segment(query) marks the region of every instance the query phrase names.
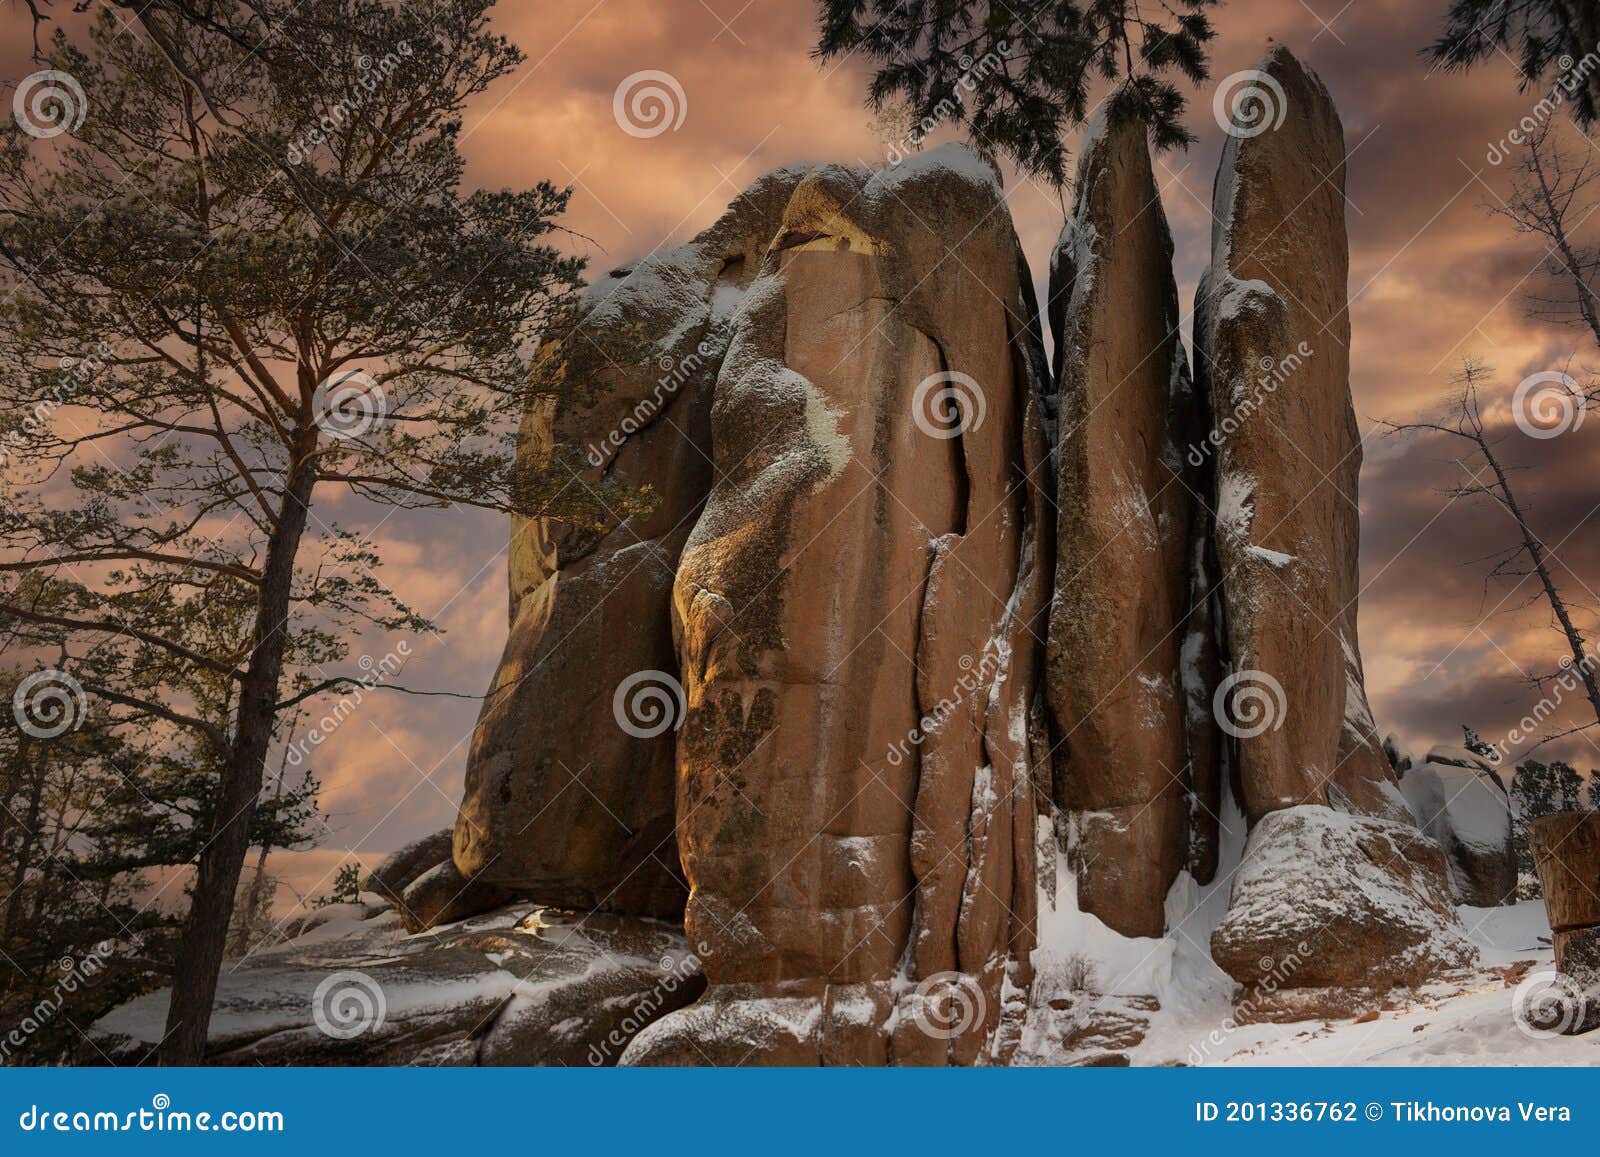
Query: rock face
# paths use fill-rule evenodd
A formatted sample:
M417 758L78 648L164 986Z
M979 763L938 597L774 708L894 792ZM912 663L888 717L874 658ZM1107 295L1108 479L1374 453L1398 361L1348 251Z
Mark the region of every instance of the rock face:
M711 411L716 483L684 550L673 595L673 622L689 709L678 747L680 853L692 890L685 922L712 984L706 1000L653 1026L628 1052L629 1063L968 1063L996 1045L1004 982L1023 988L1032 927L1035 809L1027 714L1044 599L1045 532L1037 475L1044 456L1036 324L1021 256L993 174L965 152L942 150L893 170L818 167L796 185L735 326Z
M363 920L352 914L222 970L205 1063L220 1065L426 1064L473 1065L612 1065L635 1034L662 1014L693 1000L705 986L681 933L665 923L599 914L578 915L539 910L524 904L485 915L427 937L406 937L392 912ZM162 1037L170 990L162 989L122 1006L91 1026L83 1063L145 1063Z
M1556 962L1561 982L1553 991L1554 1003L1537 1004L1528 1011L1536 1015L1544 1011L1554 1022L1546 1027L1576 1035L1600 1028L1600 812L1571 812L1542 817L1529 825L1532 848L1554 935Z
M1181 657L1190 605L1198 472L1184 462L1183 443L1194 434L1196 403L1180 338L1178 299L1172 268L1173 245L1154 180L1144 124L1135 117L1116 117L1093 137L1081 155L1074 211L1055 250L1050 295L1059 384L1057 553L1049 625L1048 697L1053 728L1056 800L1068 813L1080 906L1125 935L1159 937L1165 931L1164 898L1188 858L1191 778ZM1206 805L1195 814L1216 816L1215 766L1205 781Z
M397 906L403 922L409 932L418 932L442 924L452 923L502 904L511 898L510 892L500 885L486 882L480 878L468 879L463 877L452 861L446 860L421 874L406 887Z
M529 518L514 520L510 555L512 619L507 645L477 725L455 837L457 868L549 903L660 916L680 915L686 895L673 837L675 728L682 725L670 605L677 560L711 484L710 425L711 392L726 348L729 315L755 274L798 174L781 171L765 177L734 202L715 225L689 243L602 278L590 290L575 327L556 356L571 397L558 408L541 401L525 417L519 457L530 473L558 471L555 483L590 489L651 487L656 506L597 532ZM585 461L562 465L554 446L583 446Z
M1343 199L1344 147L1339 118L1322 83L1279 47L1260 64L1260 74L1282 92L1283 123L1255 132L1238 122L1226 145L1214 188L1211 265L1197 302L1196 358L1212 411L1216 468L1216 556L1221 569L1224 635L1231 668L1224 704L1235 742L1237 774L1247 815L1253 822L1280 808L1311 802L1398 821L1408 818L1367 706L1357 640L1360 437L1349 393L1348 255Z
M1471 962L1474 953L1456 918L1443 853L1416 829L1367 705L1357 638L1360 437L1350 399L1342 128L1324 85L1278 47L1259 66L1258 92L1270 111L1258 124L1236 117L1214 185L1211 264L1196 293L1196 377L1209 401L1211 428L1204 450L1214 465L1214 550L1227 672L1213 699L1239 796L1252 829L1226 917L1211 939L1217 962L1249 991L1264 982L1262 960L1280 961L1308 936L1317 960L1276 981L1281 988L1384 987ZM1275 1004L1313 1009L1320 1003L1303 993Z
M1458 903L1486 907L1514 902L1518 877L1509 794L1487 761L1460 747L1435 747L1424 762L1405 771L1400 786L1421 830L1445 849L1453 893Z

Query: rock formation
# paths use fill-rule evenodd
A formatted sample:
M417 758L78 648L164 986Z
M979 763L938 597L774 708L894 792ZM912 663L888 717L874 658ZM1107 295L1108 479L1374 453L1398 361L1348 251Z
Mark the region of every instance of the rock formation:
M679 555L711 486L711 392L725 351L729 316L759 266L798 173L781 171L763 178L737 199L714 225L689 243L596 281L560 351L567 391L559 405L541 399L524 420L520 460L531 471L550 468L556 445L584 447L585 463L571 472L570 487L650 487L656 506L600 532L525 517L513 521L510 555L512 622L506 648L477 725L455 837L455 862L460 871L558 905L662 916L679 916L686 896L673 835L675 729L682 724L670 605Z
M520 454L527 473L604 494L650 497L579 527L523 518L513 523L511 632L474 738L450 859L436 840L399 852L372 877L419 937L351 942L426 972L422 946L444 938L452 970L553 952L542 922L462 919L511 898L573 910L553 983L491 979L495 1027L483 1033L425 1000L407 1001L400 1041L372 1041L365 1057L431 1056L480 1063L575 1059L598 1041L625 1064L1123 1064L1161 1007L1150 968L1090 978L1082 941L1131 947L1130 961L1205 941L1260 1020L1334 1015L1473 960L1456 918L1445 853L1413 821L1367 709L1356 631L1359 439L1349 397L1341 127L1325 89L1282 49L1260 71L1286 99L1282 123L1230 138L1216 183L1212 261L1196 298L1194 382L1181 343L1172 250L1141 122L1118 115L1090 135L1049 283L1057 372L1048 369L1030 280L995 173L968 150L945 148L883 170L821 164L762 177L698 238L601 279L545 359L561 390L528 410ZM659 998L644 950L576 947L605 931L630 942L682 927L695 952L694 980ZM231 1057L298 1058L304 1015L284 1009L261 1034L225 1027L214 1046ZM1186 929L1214 876L1230 900L1226 917Z
M661 505L588 537L522 523L512 569L517 620L475 743L454 855L459 870L543 901L666 914L689 888L685 922L710 984L702 1000L653 1024L628 1050L629 1063L968 1063L1009 1057L1026 1019L1038 903L1056 903L1058 849L1072 868L1067 900L1123 936L1162 936L1182 873L1203 884L1217 872L1225 789L1241 802L1252 833L1213 949L1247 993L1262 984L1260 962L1307 942L1325 959L1285 982L1278 1011L1301 1015L1470 961L1440 848L1416 829L1367 709L1356 634L1359 438L1349 398L1341 127L1322 84L1279 49L1261 67L1287 101L1281 125L1230 139L1217 180L1212 262L1197 299L1195 383L1181 345L1171 247L1141 123L1119 115L1090 135L1049 287L1058 369L1046 371L1028 277L993 173L966 151L946 149L879 172L825 165L764 177L708 232L594 288L578 329L635 338L564 347L564 380L593 385L593 403L532 410L524 441L529 461L550 462L553 441L601 447L595 481L654 486ZM668 726L629 727L613 697L639 677L661 678ZM663 404L650 385L666 365L693 366ZM1296 865L1287 881L1258 865Z
M414 841L391 854L362 881L361 888L393 903L397 903L402 899L405 889L425 872L452 857L453 839L452 829L446 828Z
M1511 802L1506 788L1487 760L1459 746L1435 746L1420 765L1411 766L1401 778L1400 786L1422 831L1445 850L1453 893L1458 903L1486 907L1514 902L1518 875L1513 833Z
M1031 939L1035 813L1027 712L1045 590L1039 473L1044 460L1034 315L1025 267L993 174L968 154L943 150L893 170L818 167L797 183L735 324L711 408L716 484L685 548L673 594L673 623L689 710L678 748L678 841L691 891L686 921L712 987L700 1005L655 1024L628 1051L629 1063L969 1063L995 1043L1004 987L1022 988ZM960 1000L984 1011L973 1017L949 1010ZM932 1017L950 1031L919 1031Z
M1413 986L1439 972L1472 964L1476 952L1456 920L1443 851L1410 823L1352 815L1315 803L1270 812L1252 829L1233 888L1229 913L1210 941L1214 960L1245 987L1244 1002L1270 980L1283 1001L1299 1001L1307 1012L1320 1013L1330 998L1337 1007L1340 988L1384 990L1395 985Z
M1366 705L1357 638L1360 437L1349 394L1348 252L1344 216L1344 148L1340 121L1325 87L1281 47L1260 64L1264 100L1282 92L1283 123L1259 133L1237 126L1226 144L1213 191L1212 256L1196 310L1196 362L1212 411L1216 465L1214 542L1221 573L1224 634L1231 670L1224 710L1236 739L1236 769L1245 809L1252 822L1278 809L1311 802L1397 821L1409 818Z
M1195 334L1197 376L1211 403L1209 451L1214 457L1215 551L1228 673L1217 690L1218 722L1229 736L1235 786L1252 828L1227 915L1211 939L1217 962L1247 989L1263 982L1261 960L1280 961L1288 948L1335 928L1338 950L1281 981L1315 1006L1314 990L1334 985L1411 983L1433 970L1470 963L1475 955L1456 920L1442 852L1417 831L1379 738L1366 700L1357 637L1360 436L1350 400L1343 130L1326 88L1283 48L1274 48L1258 68L1259 95L1270 112L1256 125L1236 118L1214 184L1211 265L1198 290ZM1264 870L1263 865L1297 865L1286 877Z
M1196 402L1181 341L1177 290L1172 271L1173 246L1153 175L1143 122L1121 116L1090 135L1077 170L1075 207L1054 253L1050 293L1059 383L1057 552L1049 624L1048 698L1053 726L1055 799L1068 814L1079 905L1127 936L1162 936L1166 894L1188 859L1191 775L1181 658L1190 606L1192 542L1200 513L1198 472L1184 461L1184 443L1195 435ZM1217 802L1214 766L1206 777L1206 802L1192 810L1214 826ZM1206 704L1205 730L1214 729Z

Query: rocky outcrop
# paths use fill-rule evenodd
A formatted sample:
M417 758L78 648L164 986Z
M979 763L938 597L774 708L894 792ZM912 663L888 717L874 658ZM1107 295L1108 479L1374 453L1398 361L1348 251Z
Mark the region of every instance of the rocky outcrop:
M1036 322L1020 253L993 174L966 151L942 150L893 170L817 167L796 185L736 322L711 409L716 483L684 550L673 593L673 621L689 714L678 743L679 848L692 890L685 921L712 986L703 1002L652 1027L628 1052L629 1063L969 1063L996 1045L1005 986L1023 989L1032 929L1035 811L1028 699L1044 601L1045 529L1038 477L1044 454Z
M1530 842L1552 930L1558 933L1574 929L1600 926L1600 812L1563 812L1533 820L1529 826Z
M1509 794L1487 760L1461 747L1434 747L1421 764L1409 768L1401 778L1400 787L1422 831L1445 850L1453 893L1458 903L1486 907L1515 902L1518 873Z
M405 888L397 907L406 929L414 934L441 924L452 923L507 902L513 895L508 889L480 878L466 879L449 859L423 872Z
M1274 988L1376 987L1415 982L1432 972L1469 963L1474 954L1455 915L1444 855L1415 825L1368 708L1357 638L1360 436L1350 400L1343 130L1325 87L1281 47L1262 60L1255 84L1268 115L1234 120L1214 185L1211 265L1197 291L1195 337L1197 377L1210 402L1211 429L1204 448L1214 467L1214 546L1227 670L1214 699L1217 722L1226 734L1235 787L1252 828L1224 921L1211 938L1216 962L1245 987L1243 1001L1264 981L1263 966L1308 943L1313 958ZM1277 1006L1329 1004L1302 994Z
M670 606L679 555L711 485L710 424L712 390L726 349L730 316L760 263L799 173L779 170L741 194L713 226L684 246L657 254L597 281L548 362L557 366L561 401L536 401L525 417L518 463L527 474L581 493L648 491L653 507L619 519L603 512L599 527L515 518L510 555L512 620L507 644L475 731L455 840L457 868L549 903L663 916L679 915L686 893L673 836L675 729L683 724ZM578 462L559 457L562 448L582 447Z
M785 170L758 181L706 234L601 281L547 360L563 388L528 411L522 464L546 486L564 465L586 491L654 496L575 529L526 519L514 524L512 633L475 737L452 857L401 894L412 917L426 894L434 921L460 918L473 905L438 906L455 881L588 910L681 917L705 971L706 993L633 1037L625 1064L930 1064L1127 1058L1157 1008L1151 976L1092 998L1065 981L1076 935L1159 938L1221 866L1221 816L1239 802L1252 830L1212 950L1271 1020L1371 1004L1377 994L1472 960L1455 918L1445 855L1413 822L1367 708L1356 631L1359 438L1349 398L1341 128L1322 84L1279 49L1261 67L1287 103L1282 123L1231 138L1216 185L1213 255L1196 299L1194 382L1181 343L1171 248L1141 124L1118 116L1090 137L1050 281L1058 372L1047 371L1029 278L994 173L965 149L943 149L882 171L830 165ZM1042 904L1058 938L1040 958L1063 973L1031 989ZM565 1049L548 1014L532 1014L540 1049ZM587 464L563 458L562 446L589 447ZM1289 954L1298 962L1292 978L1269 974Z
M1187 642L1199 475L1185 460L1184 443L1196 433L1196 404L1180 333L1172 243L1153 174L1143 121L1120 115L1090 134L1077 170L1075 207L1054 253L1050 295L1059 397L1057 549L1049 624L1048 698L1053 726L1055 799L1066 810L1080 906L1127 936L1161 936L1167 891L1188 860L1191 810L1214 830L1218 784L1213 763L1203 776L1204 805L1194 808L1181 651Z
M654 920L541 910L523 903L420 937L404 936L392 911L375 917L347 916L223 969L211 1021L207 1065L443 1064L450 1065L613 1065L639 1029L697 996L704 986L697 961L678 930ZM120 1007L91 1026L82 1063L147 1064L163 1034L170 990L162 989Z
M447 828L416 840L393 853L368 875L362 886L364 891L374 893L392 902L399 902L408 886L425 872L452 857L453 829Z

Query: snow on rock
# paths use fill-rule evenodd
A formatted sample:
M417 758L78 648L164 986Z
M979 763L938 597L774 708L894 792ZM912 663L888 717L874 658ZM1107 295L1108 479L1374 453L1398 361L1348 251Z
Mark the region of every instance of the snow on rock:
M1486 907L1504 903L1515 897L1517 866L1512 834L1512 814L1508 792L1485 760L1461 748L1432 748L1425 762L1406 771L1399 786L1421 829L1445 849L1453 892L1458 902Z
M1529 1034L1518 1021L1514 1003L1519 983L1553 967L1550 932L1542 903L1533 901L1503 908L1460 907L1460 920L1480 955L1482 968L1411 990L1399 990L1363 1009L1361 1024L1354 1015L1313 1023L1240 1025L1226 1007L1212 1008L1210 1016L1159 1017L1132 1060L1137 1064L1169 1063L1246 1066L1593 1065L1600 1061L1593 1037L1539 1037Z
M1456 922L1442 850L1410 825L1339 812L1321 805L1303 805L1267 814L1252 831L1234 884L1230 912L1210 939L1214 958L1223 969L1245 986L1385 988L1418 982L1436 972L1471 965L1477 953ZM1290 977L1277 976L1279 962L1296 961Z
M601 914L564 914L523 903L409 937L393 910L363 922L346 914L293 941L224 964L209 1029L207 1064L615 1064L629 1039L655 1018L695 998L705 983L681 933L668 924ZM119 1063L144 1063L163 1038L170 995L164 988L116 1008L91 1026L86 1054Z

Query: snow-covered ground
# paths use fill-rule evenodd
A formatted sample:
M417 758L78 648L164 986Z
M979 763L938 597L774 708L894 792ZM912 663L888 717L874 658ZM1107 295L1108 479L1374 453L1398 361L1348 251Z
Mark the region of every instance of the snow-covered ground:
M1600 1065L1600 1035L1537 1037L1522 1029L1513 1013L1514 983L1509 985L1501 969L1520 962L1530 962L1529 975L1553 969L1553 953L1543 903L1535 901L1502 908L1461 908L1463 922L1483 955L1480 968L1457 982L1434 984L1412 994L1389 994L1376 1019L1357 1024L1355 1020L1230 1026L1231 1008L1222 977L1208 995L1202 985L1189 985L1194 999L1187 1006L1165 1007L1153 1017L1150 1032L1129 1058L1138 1066L1169 1063L1273 1066L1414 1065Z
M1131 1047L1113 1044L1134 1065L1263 1065L1267 1066L1412 1065L1600 1065L1600 1030L1576 1037L1530 1035L1514 1016L1513 1001L1520 977L1554 972L1552 939L1542 900L1495 908L1460 907L1462 923L1481 956L1476 968L1414 992L1393 991L1362 1013L1376 1019L1240 1025L1233 1024L1235 984L1210 958L1210 936L1227 912L1232 871L1220 870L1214 883L1201 888L1183 873L1167 899L1168 934L1161 939L1123 937L1077 906L1074 874L1062 854L1056 866L1054 903L1041 897L1040 946L1034 957L1041 993L1023 1040L1023 1063L1060 1063L1074 1059L1058 1050L1062 1021L1043 1012L1052 998L1086 990L1099 996L1078 995L1070 1015L1092 1020L1096 1013L1129 1014L1128 1006L1115 994L1147 994L1159 1000L1159 1011L1131 1013L1149 1023L1142 1040ZM1245 822L1229 796L1223 803L1221 860L1226 867L1241 862Z

